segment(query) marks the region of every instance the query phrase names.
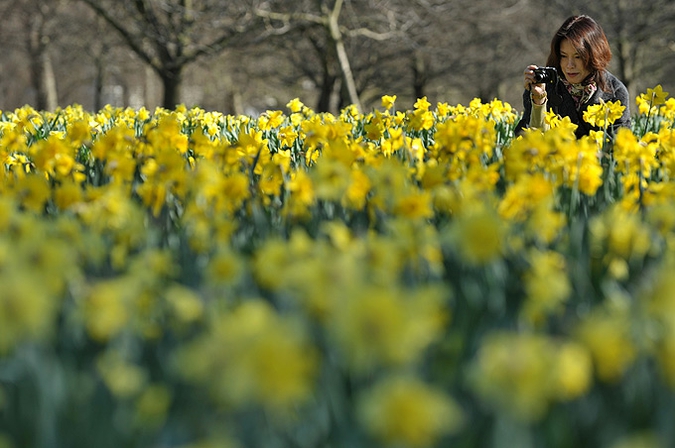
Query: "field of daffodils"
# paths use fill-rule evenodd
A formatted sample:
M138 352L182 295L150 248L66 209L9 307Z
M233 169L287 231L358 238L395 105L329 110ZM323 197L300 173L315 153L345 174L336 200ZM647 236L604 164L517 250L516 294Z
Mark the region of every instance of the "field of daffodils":
M106 107L93 114L76 105L45 113L26 106L0 116L0 448L40 447L321 448L401 447L568 448L665 448L675 443L675 101L658 85L635 98L632 128L612 129L624 106L611 103L591 107L584 118L598 130L577 141L571 122L549 114L550 129L513 134L520 113L500 100L463 105L431 104L424 98L401 108L394 95L382 97L381 107L364 114L349 106L338 115L315 112L297 99L259 116L234 116L181 106L172 111Z

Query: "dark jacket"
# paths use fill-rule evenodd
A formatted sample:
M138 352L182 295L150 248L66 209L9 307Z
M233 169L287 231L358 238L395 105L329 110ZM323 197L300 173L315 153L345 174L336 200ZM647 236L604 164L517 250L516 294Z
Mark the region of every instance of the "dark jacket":
M631 119L628 90L620 80L605 70L606 91L596 90L590 99L578 109L574 100L563 83L559 81L554 84L547 84L547 110L552 110L557 114L563 117L569 117L572 122L579 125L575 132L578 138L584 135L588 135L591 130L599 129L591 126L583 120L583 114L587 107L601 102L618 101L626 107L621 118L615 121L609 132L613 134L617 127L631 127ZM524 114L517 126L515 131L517 135L529 126L531 112L532 108L530 96L530 92L526 90L523 95Z

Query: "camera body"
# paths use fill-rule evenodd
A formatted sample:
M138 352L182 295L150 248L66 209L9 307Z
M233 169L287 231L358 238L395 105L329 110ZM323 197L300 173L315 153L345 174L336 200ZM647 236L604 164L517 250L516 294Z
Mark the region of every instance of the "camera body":
M537 84L545 83L546 84L554 84L557 80L557 72L555 67L538 67L534 69L534 82Z

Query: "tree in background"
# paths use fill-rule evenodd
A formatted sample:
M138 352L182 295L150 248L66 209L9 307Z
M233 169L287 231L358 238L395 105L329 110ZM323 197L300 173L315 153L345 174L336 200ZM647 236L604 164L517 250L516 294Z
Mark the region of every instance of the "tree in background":
M214 55L223 51L228 45L241 44L245 37L251 37L250 28L253 17L246 1L224 2L216 0L137 0L121 2L114 0L82 0L119 33L129 47L137 56L154 70L161 80L163 87L163 107L174 108L180 101L179 94L185 67L200 58Z
M54 73L52 50L59 37L60 24L58 20L60 10L65 6L65 2L58 0L47 2L35 0L16 0L11 6L7 4L0 13L5 20L3 25L6 29L10 44L22 49L28 57L29 72L29 85L34 94L34 106L39 109L54 109L58 104L57 82Z
M399 13L396 2L391 0L306 0L292 3L281 1L268 0L258 2L255 9L255 14L264 19L267 26L277 37L271 41L269 45L282 46L290 37L295 45L285 47L293 55L301 72L317 86L318 93L317 110L330 111L332 98L337 94L339 107L351 104L362 110L361 95L366 87L363 83L362 70L353 70L364 57L369 58L373 53L359 51L359 47L367 46L364 42L376 41L383 48L402 37L403 33L398 19ZM308 58L308 52L314 57ZM306 51L298 51L299 47Z
M319 111L335 111L353 102L367 109L377 105L382 94L397 94L401 108L426 95L431 102L465 103L476 97L486 100L496 97L521 107L523 68L530 63L544 64L553 32L569 14L586 13L598 19L607 33L614 55L611 70L627 84L632 96L659 83L672 92L675 84L668 75L675 63L675 2L656 0L648 4L623 0L600 0L591 3L578 0L357 0L234 0L227 2L212 0L21 0L0 2L0 12L5 19L0 34L3 57L0 61L0 110L27 104L48 109L77 102L96 109L112 99L106 92L124 92L114 97L114 105L162 105L171 108L180 102L231 112L253 113L285 104L296 95Z
M355 88L359 103L369 106L377 104L381 95L394 93L403 99L410 100L427 96L448 101L450 97L464 101L475 95L487 100L501 95L515 76L519 77L530 53L545 54L538 46L541 37L549 38L546 28L540 29L542 22L528 19L538 14L528 0L513 0L497 9L492 2L469 0L350 0L345 2L339 25L348 65L341 64L327 25L327 15L320 15L338 3L325 0L292 3L267 0L258 5L258 14L269 20L269 26L285 31L264 44L280 49L280 53L293 59L298 75L310 80L318 88L317 110L335 110L336 89L340 92L337 108L355 102L354 93L346 94ZM345 65L354 79L345 76ZM522 27L522 23L536 23L529 28Z

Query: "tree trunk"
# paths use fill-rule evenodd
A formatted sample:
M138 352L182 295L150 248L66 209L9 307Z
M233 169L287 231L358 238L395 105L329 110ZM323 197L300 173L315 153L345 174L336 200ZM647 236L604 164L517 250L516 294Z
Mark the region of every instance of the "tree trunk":
M43 63L42 82L46 103L47 110L54 111L58 106L58 96L56 83L56 79L51 58L46 48L45 48L42 54Z
M338 20L343 0L337 0L333 9L328 18L328 25L331 37L334 43L345 87L347 89L351 103L357 107L359 113L362 109L350 65L348 56L344 44L339 26Z
M616 47L618 50L615 55L616 56L618 71L616 75L625 85L629 92L629 96L633 98L635 97L634 79L634 64L636 64L635 57L635 52L632 51L632 43L628 39L621 37L617 40Z
M157 104L156 86L156 82L155 71L148 65L146 65L144 73L145 74L144 78L143 95L144 104L146 108L154 108Z
M43 68L42 70L43 60L39 55L31 54L30 71L31 85L36 94L35 103L35 108L38 110L46 110L47 104L46 95L41 83Z
M35 108L38 110L54 110L58 105L58 97L55 77L50 58L45 48L40 48L38 53L33 53L30 65L31 83L36 93L36 101Z
M36 102L35 106L37 110L54 110L57 106L57 102L56 82L51 61L48 50L44 33L44 18L39 14L34 14L28 23L30 30L27 43L29 53L31 57L30 70L31 84L36 93Z
M97 55L94 62L95 67L94 86L94 99L93 103L94 111L99 111L104 107L103 100L103 93L104 71L104 65L102 56Z
M99 111L105 106L104 102L103 93L106 69L106 57L109 53L109 49L104 39L102 39L92 43L89 49L92 58L95 71L93 82L93 94L94 92L93 105L94 111ZM96 21L95 33L102 33L105 28L105 24L102 18L99 17Z
M240 93L237 89L233 89L230 94L231 109L230 109L232 114L236 116L241 115L245 113L244 107L242 101L242 97Z
M417 52L415 52L412 66L413 74L413 86L416 100L425 96L426 86L428 82L428 68L425 60L423 56Z
M163 85L163 96L162 107L171 110L176 108L180 100L180 90L182 78L182 67L177 67L170 69L166 69L159 74Z
M322 82L320 88L319 97L317 101L316 111L320 113L323 112L331 112L331 99L334 91L336 80L335 76L334 76L327 71L322 75Z

